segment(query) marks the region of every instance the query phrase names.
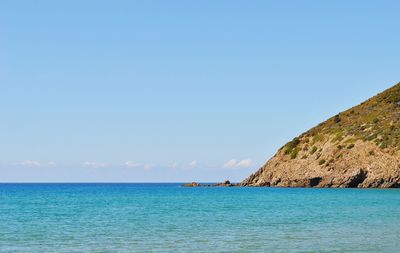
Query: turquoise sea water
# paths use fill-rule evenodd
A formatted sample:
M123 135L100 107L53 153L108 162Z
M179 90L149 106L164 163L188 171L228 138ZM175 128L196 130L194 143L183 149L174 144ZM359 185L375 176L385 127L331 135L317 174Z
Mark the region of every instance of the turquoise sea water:
M226 188L184 188L177 184L0 184L0 252L400 252L400 190L320 189Z

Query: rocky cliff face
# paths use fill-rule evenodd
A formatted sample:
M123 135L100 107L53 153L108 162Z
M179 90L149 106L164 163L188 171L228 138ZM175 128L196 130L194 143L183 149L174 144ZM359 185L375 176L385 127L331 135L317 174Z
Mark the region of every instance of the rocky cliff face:
M242 186L304 187L330 187L389 188L400 187L400 83L359 105L337 115L295 138L284 146L263 166L255 173L250 176L241 183Z

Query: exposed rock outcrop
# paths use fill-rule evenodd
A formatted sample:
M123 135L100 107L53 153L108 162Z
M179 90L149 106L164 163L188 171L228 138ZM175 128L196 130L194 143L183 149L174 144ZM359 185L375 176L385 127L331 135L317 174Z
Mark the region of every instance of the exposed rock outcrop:
M191 182L193 183L186 183L182 186L187 187L199 187L200 185L200 184L196 182Z
M240 185L246 186L297 187L320 187L389 188L400 187L400 83L393 87L361 104L335 116L323 123L294 139L283 147L263 166L256 172L243 181Z
M232 183L228 180L225 181L221 183L210 184L196 183L198 182L187 183L182 186L186 187L227 187L238 186L240 185L236 183Z

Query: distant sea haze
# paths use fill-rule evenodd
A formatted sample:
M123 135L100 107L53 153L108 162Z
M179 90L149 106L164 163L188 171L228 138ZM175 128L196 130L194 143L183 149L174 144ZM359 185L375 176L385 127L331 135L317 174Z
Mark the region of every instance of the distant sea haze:
M400 190L394 189L380 190L340 189L262 188L223 187L199 188L187 188L177 184L0 184L0 252L213 252L398 252L400 245L399 237L400 233Z

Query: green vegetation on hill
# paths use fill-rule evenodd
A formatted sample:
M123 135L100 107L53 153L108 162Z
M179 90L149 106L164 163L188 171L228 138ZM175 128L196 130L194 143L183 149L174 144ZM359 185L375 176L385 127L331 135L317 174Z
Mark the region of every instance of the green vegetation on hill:
M290 155L292 159L296 159L300 144L304 144L306 148L310 147L310 153L313 154L318 151L314 144L328 139L332 142L337 143L339 149L345 148L349 149L353 148L357 140L369 141L373 142L382 149L393 148L400 150L400 82L391 88L364 102L359 105L341 113L331 118L291 141L284 146L285 154Z

